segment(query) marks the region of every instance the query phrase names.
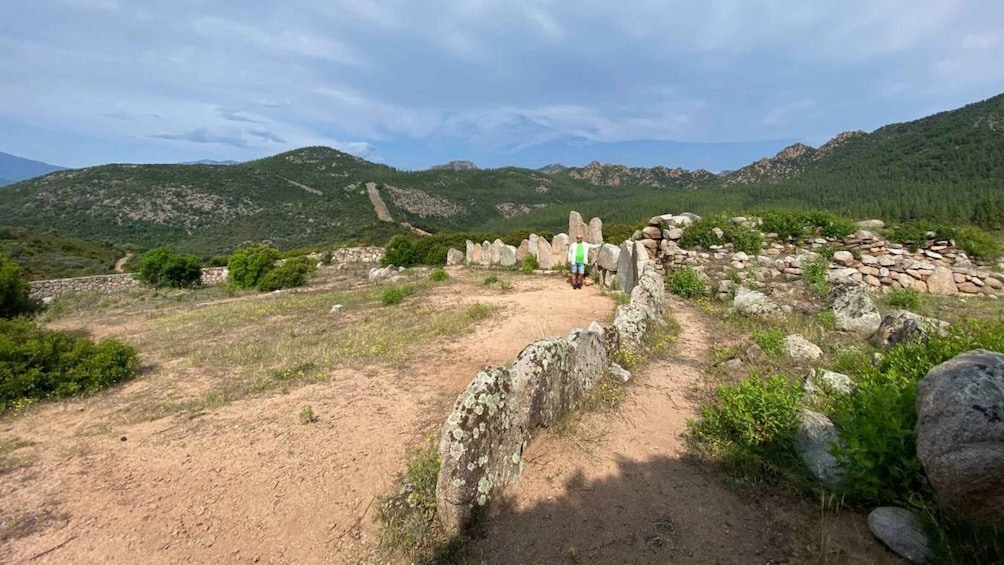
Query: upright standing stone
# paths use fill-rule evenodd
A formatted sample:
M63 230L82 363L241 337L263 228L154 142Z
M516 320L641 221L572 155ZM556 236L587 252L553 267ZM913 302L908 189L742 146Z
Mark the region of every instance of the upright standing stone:
M602 220L594 217L590 221L588 227L588 234L586 237L586 241L591 244L600 245L604 244L602 229Z
M482 259L482 246L479 244L471 244L471 252L469 262L471 264L480 264Z
M644 272L645 265L648 265L649 260L655 258L655 251L649 251L642 241L634 241L635 247L635 252L634 256L636 263L636 271L639 275Z
M539 249L539 235L530 233L528 240L528 244L527 253L537 258ZM538 259L539 262L539 256Z
M543 269L551 269L554 265L554 261L551 244L547 242L546 238L540 237L538 239L538 250L537 254L539 267Z
M481 246L482 248L481 259L480 264L483 266L490 266L491 264L492 254L491 243L487 241L484 241Z
M516 252L516 258L517 262L522 262L529 253L529 241L525 238L521 243Z
M500 264L501 260L501 251L504 244L500 239L496 239L491 246L491 264L496 265Z
M568 235L570 240L574 240L577 235L581 235L585 238L587 235L588 227L584 222L581 215L575 211L571 211L569 215L569 224Z
M503 266L512 266L516 265L517 259L517 248L510 245L504 245L501 250L500 257L500 264Z
M599 251L596 263L597 266L608 271L616 271L618 267L618 261L620 250L617 246L610 244L603 244Z
M446 265L450 266L454 266L462 264L465 258L465 254L457 249L451 248L448 250L447 261Z
M567 234L559 233L552 239L552 250L555 265L567 265L567 256L569 244L569 239Z
M466 240L466 246L465 261L469 264L479 263L480 258L475 259L475 244L470 240Z
M619 249L617 268L617 278L620 289L629 294L631 293L636 283L638 275L637 263L635 259L635 246L633 241L628 240L622 243Z

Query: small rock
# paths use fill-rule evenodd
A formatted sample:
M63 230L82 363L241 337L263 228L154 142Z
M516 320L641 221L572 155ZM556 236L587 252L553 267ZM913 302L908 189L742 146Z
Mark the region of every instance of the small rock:
M839 265L848 266L852 264L854 260L852 253L848 251L837 251L833 256L833 261Z
M724 367L731 372L735 372L740 370L743 366L742 360L737 358L733 358L728 360L724 363Z
M801 418L800 425L793 438L794 448L815 478L825 484L833 485L839 483L841 472L837 460L830 452L832 445L840 442L835 426L825 415L803 408Z
M875 345L886 348L901 343L915 341L932 334L944 335L950 327L948 323L940 320L924 317L907 311L897 310L885 316L871 340Z
M819 359L823 356L823 351L816 345L805 339L802 335L794 334L786 337L784 341L784 350L786 357L797 363L803 363L815 361Z
M632 377L632 373L627 370L623 368L617 363L611 363L610 370L611 373L622 380L622 382L628 382Z
M748 361L752 363L757 363L766 361L769 357L767 355L759 345L754 344L747 348L745 353Z
M344 306L341 304L335 304L337 305L333 305L330 311L331 314L335 314L339 313Z
M868 525L875 537L897 554L912 563L926 563L931 556L928 539L924 532L920 522L914 513L906 509L895 507L878 507L868 515Z
M824 396L828 393L845 394L850 394L853 390L853 382L849 376L839 373L821 369L810 371L804 386L806 396L813 397Z

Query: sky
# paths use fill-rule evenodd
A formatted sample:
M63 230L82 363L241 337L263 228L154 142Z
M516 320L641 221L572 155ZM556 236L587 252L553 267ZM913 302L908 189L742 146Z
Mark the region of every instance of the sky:
M843 130L873 130L1004 93L1004 1L984 0L336 0L4 0L0 6L0 151L71 168L114 162L139 163L253 159L309 145L324 145L403 169L422 169L454 159L471 160L483 168L510 165L537 167L556 162L579 167L593 160L639 166L733 169L798 141L817 146Z

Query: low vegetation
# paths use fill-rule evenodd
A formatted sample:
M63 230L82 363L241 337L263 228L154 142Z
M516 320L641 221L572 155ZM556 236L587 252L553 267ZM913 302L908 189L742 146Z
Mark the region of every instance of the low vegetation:
M5 255L0 254L0 318L12 318L19 315L31 314L40 309L40 305L30 298L30 286L21 267Z
M201 277L201 264L197 257L193 255L178 254L166 247L159 247L144 254L140 260L135 276L141 281L155 287L188 288L199 284Z
M670 277L668 285L670 291L679 296L686 298L694 298L707 294L708 289L707 285L697 272L691 267L685 267L674 270Z
M382 294L382 301L385 306L390 306L399 304L407 297L414 293L414 287L410 285L403 285L387 288Z
M759 253L763 244L763 235L759 230L738 225L732 221L728 214L706 216L687 227L680 242L682 247L701 247L706 249L727 243L731 243L736 251L741 251L751 254Z

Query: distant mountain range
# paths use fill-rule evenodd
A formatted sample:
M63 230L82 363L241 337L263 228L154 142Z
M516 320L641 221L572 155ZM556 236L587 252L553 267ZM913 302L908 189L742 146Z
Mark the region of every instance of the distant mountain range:
M202 160L179 163L185 165L201 165L224 166L228 166L237 164L240 162L231 160L217 161L213 160L204 159Z
M36 177L55 171L61 170L64 168L37 161L36 161L0 152L0 186Z
M455 171L478 170L478 167L473 162L465 160L455 160L448 163L431 167L429 170L451 170Z
M368 196L368 185L380 195L396 222L406 222L431 232L446 229L499 233L522 228L561 230L570 209L611 222L635 223L659 213L690 211L699 213L773 206L813 207L861 217L881 217L888 220L920 219L1004 227L1004 94L966 107L906 123L889 125L870 133L846 131L817 149L799 143L727 174L667 167L644 168L594 162L584 167L547 166L539 170L517 168L479 169L467 161L425 171L405 172L324 147L309 147L250 162L216 167L177 165L110 165L52 173L43 180L26 180L5 188L0 224L54 230L69 236L143 246L170 245L182 250L204 254L224 252L244 242L268 240L284 248L370 237L386 237L395 224L379 222Z

